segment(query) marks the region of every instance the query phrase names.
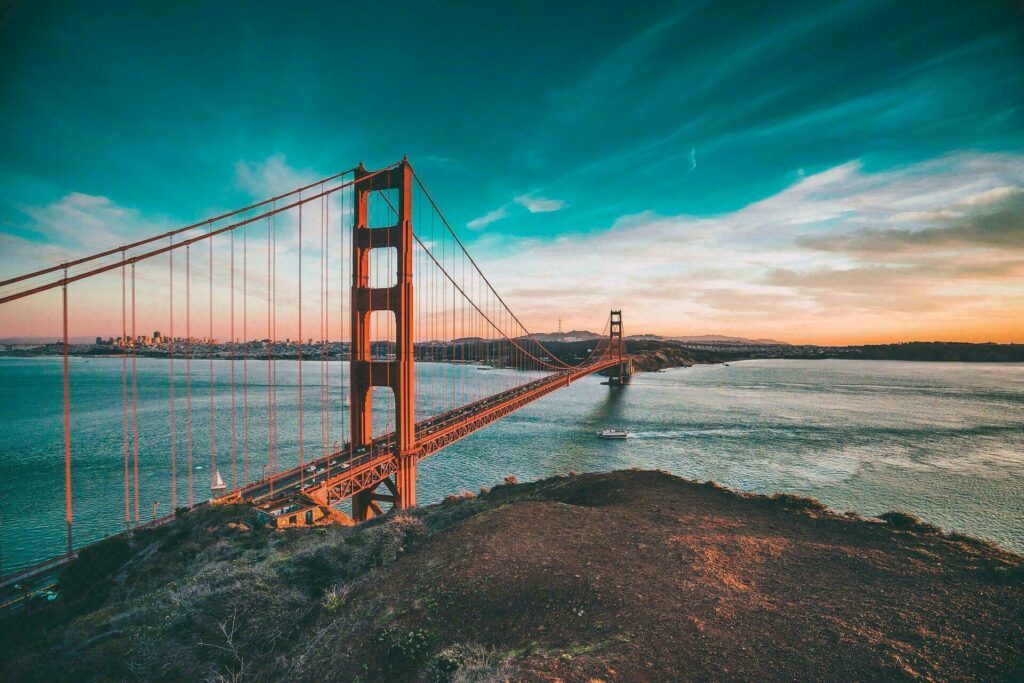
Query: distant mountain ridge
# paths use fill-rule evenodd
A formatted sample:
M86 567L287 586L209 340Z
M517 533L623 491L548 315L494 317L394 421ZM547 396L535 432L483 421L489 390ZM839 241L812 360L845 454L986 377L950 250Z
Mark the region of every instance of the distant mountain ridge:
M575 342L603 338L603 335L583 330L573 330L568 332L534 333L532 337L542 342Z
M653 341L674 341L684 343L697 343L726 344L740 346L790 346L790 343L772 339L753 339L720 335L674 336L669 337L650 334L627 336L627 339Z
M724 344L738 346L791 346L788 342L769 339L752 339L719 335L679 336L666 336L650 334L641 334L637 335L627 335L627 340L642 341L668 341L684 343ZM582 330L574 330L567 332L535 333L533 337L542 342L575 342L602 338L604 336L590 331Z

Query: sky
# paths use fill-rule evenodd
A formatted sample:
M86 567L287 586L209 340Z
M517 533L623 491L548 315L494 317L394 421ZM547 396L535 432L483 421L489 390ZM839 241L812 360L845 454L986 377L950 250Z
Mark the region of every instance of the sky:
M806 343L864 343L913 340L1024 342L1024 4L1008 0L904 2L860 0L841 2L210 3L6 2L0 13L0 275L9 276L201 219L363 162L371 169L408 157L496 288L533 331L600 328L610 308L622 308L627 333L723 334ZM0 336L56 333L55 319L19 305L0 312ZM78 328L84 334L116 334L120 324L101 310Z

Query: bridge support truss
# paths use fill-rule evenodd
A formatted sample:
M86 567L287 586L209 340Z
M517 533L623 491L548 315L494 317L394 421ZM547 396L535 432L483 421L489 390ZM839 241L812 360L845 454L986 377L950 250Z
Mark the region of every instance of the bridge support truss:
M388 502L398 509L410 508L416 505L415 413L413 334L413 283L412 168L405 159L393 169L372 176L361 164L355 172L354 196L353 263L351 338L351 434L353 448L372 448L372 395L374 387L390 387L394 397L398 467L393 476L380 482L388 493L378 493L379 486L360 491L353 496L353 519L363 521L382 512L378 502ZM395 317L396 347L394 360L376 360L372 359L371 316L374 311L390 311ZM397 255L397 271L395 284L389 287L371 287L370 258L371 250L381 248L395 248ZM397 189L397 223L381 227L369 225L369 204L371 193Z

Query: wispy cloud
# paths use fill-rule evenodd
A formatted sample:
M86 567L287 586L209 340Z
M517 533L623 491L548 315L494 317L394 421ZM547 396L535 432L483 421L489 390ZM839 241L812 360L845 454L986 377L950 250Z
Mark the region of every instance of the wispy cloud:
M235 166L236 181L238 186L255 198L264 199L316 181L322 176L310 170L300 170L289 165L285 156L280 153L258 162L238 161Z
M186 222L150 216L106 197L72 192L51 203L20 208L30 220L25 231L40 238L29 239L0 231L0 273L8 277L177 228ZM221 235L192 247L187 255L182 250L174 251L175 280L179 288L185 280L184 262L189 258L193 308L204 311L208 306L214 323L214 336L224 338L229 334L231 290L240 284L226 265L231 262L233 247L236 272L243 264L242 234L247 232L249 253L247 291L254 304L266 292L266 279L252 250L264 254L268 222L258 221L234 233ZM120 269L108 274L74 283L73 296L76 334L108 336L120 332ZM297 336L298 259L298 209L280 213L275 221L277 259L275 278L281 315L279 330L283 336ZM262 200L325 176L317 172L292 168L281 155L258 162L239 162L236 166L236 182L252 199ZM167 329L170 315L168 297L170 256L162 255L138 262L133 271L139 300L147 304L138 312L140 325L147 329ZM321 225L337 232L339 218L350 210L342 206L337 192L322 207L319 198L304 206L302 249L307 264L320 262L321 254ZM0 336L31 336L52 334L53 318L32 314L35 298L13 303L0 323ZM340 289L342 263L350 257L347 246L332 241L326 254L329 288ZM318 283L307 280L302 284L307 302L318 301ZM206 287L194 285L208 282L212 258L214 302L210 305ZM177 305L175 329L184 330L183 306ZM163 240L127 253L132 256L166 244ZM181 235L177 240L206 233L205 225ZM199 325L196 333L207 334L209 328ZM108 263L121 257L117 255L96 263ZM308 337L312 326L305 326L303 335ZM223 212L215 207L210 214ZM330 209L325 217L320 209Z
M816 235L798 239L798 243L809 248L860 256L882 254L890 258L913 251L958 250L987 247L1024 252L1024 189L1011 194L1001 193L1001 199L980 204L967 201L960 203L973 210L960 212L947 209L928 212L910 212L898 214L903 221L908 220L924 223L926 227L917 229L869 228L838 234Z
M558 211L566 207L567 203L563 200L538 197L528 194L518 196L513 200L518 204L524 207L531 213L545 213Z
M730 213L708 218L647 212L624 216L603 231L551 240L494 237L487 265L488 273L526 319L552 322L550 295L557 292L561 311L573 310L572 327L592 325L615 306L629 310L630 330L670 333L711 332L778 337L794 341L832 341L924 338L1023 338L1024 277L1024 156L979 153L953 155L891 171L872 173L855 161L804 177L777 194ZM892 217L914 213L913 220L894 221Z
M500 220L504 218L508 215L507 208L503 206L498 208L470 221L466 224L469 229L474 230L478 230L483 228L490 224Z
M628 330L677 334L708 332L822 342L916 338L1024 339L1024 155L971 153L952 155L885 172L869 172L856 160L801 178L778 193L733 212L709 217L641 212L623 216L602 230L547 239L490 231L479 234L472 249L488 276L517 313L535 329L552 327L560 315L569 328L594 327L612 307L627 310ZM0 248L21 271L95 248L98 236L112 244L173 227L105 198L73 192L49 205L23 208L42 243L0 234ZM239 182L259 197L299 183L305 175L274 159L240 166ZM161 261L142 264L138 274L156 291L165 292L166 273ZM278 285L283 297L294 296L293 254L282 261ZM318 212L310 213L304 255L317 257ZM509 216L512 202L468 223L475 230ZM107 334L120 323L100 319L110 311L89 312L97 333ZM193 277L201 277L207 255L193 251ZM167 316L157 308L144 314L146 324L162 325ZM218 239L214 260L225 263L229 243ZM283 242L294 232L291 217L279 222ZM119 288L119 278L113 276L102 285ZM85 298L86 290L76 287L74 296ZM54 253L53 243L72 253ZM20 325L31 319L11 316Z

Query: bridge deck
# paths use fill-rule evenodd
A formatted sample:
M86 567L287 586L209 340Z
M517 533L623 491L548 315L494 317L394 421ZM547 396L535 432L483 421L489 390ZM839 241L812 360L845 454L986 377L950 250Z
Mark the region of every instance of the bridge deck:
M362 490L374 487L397 470L398 462L395 450L395 433L391 432L376 439L368 446L353 449L350 441L333 453L277 474L216 499L219 503L242 502L260 503L300 493L323 505L335 504ZM620 363L619 358L604 358L588 365L547 376L418 422L416 426L416 445L414 456L420 460L490 424L533 401L586 376L612 367Z

